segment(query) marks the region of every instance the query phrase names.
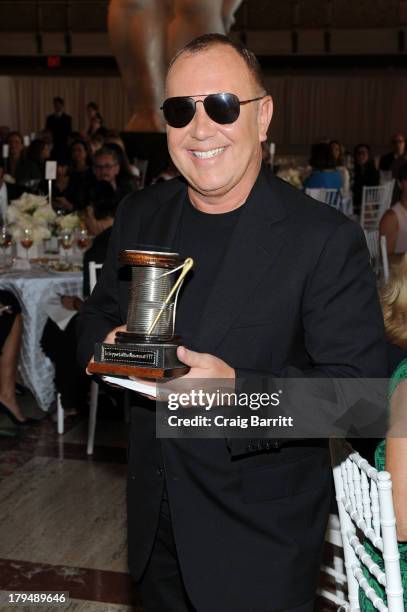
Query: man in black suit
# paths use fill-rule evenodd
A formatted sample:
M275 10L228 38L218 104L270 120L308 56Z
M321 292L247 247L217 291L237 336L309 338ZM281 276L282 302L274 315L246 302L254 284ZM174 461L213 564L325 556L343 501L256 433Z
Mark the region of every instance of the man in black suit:
M68 157L68 140L69 136L72 131L72 117L64 112L64 99L58 96L53 98L54 112L47 117L45 129L52 133L53 141L53 145L52 154L53 158L59 161Z
M120 205L101 279L81 313L79 356L84 367L92 356L95 341L113 341L116 329L126 321L129 284L118 263L119 251L149 245L160 251L166 248L194 258L196 265L180 296L177 312L177 329L186 345L177 349L180 360L192 368L187 376L196 379L249 379L256 376L285 376L290 370L300 376L335 377L372 377L385 375L383 324L362 229L332 208L312 200L261 168L261 142L265 140L272 113L272 99L266 93L257 61L250 52L220 35L205 35L186 46L170 65L166 86L167 101L164 106L169 149L173 162L183 176L128 196ZM149 403L133 408L130 442L128 492L129 562L132 575L139 581L145 612L182 612L196 609L202 612L259 612L274 611L308 612L312 611L331 490L330 464L327 440L229 439L156 439L154 405Z

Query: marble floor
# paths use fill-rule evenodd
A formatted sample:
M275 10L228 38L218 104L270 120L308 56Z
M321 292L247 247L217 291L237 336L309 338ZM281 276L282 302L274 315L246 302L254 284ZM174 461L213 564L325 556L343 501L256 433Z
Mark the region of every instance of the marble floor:
M54 606L7 605L2 598L2 591L54 591L69 592L69 604L60 609L78 612L142 612L137 591L127 572L126 557L125 502L127 426L123 419L106 411L98 420L96 433L94 454L89 458L86 453L87 429L87 416L73 415L65 419L65 435L58 436L53 415L41 413L31 395L27 394L21 400L24 414L42 419L39 424L19 431L10 424L6 417L0 415L0 611L45 611L59 609ZM320 612L326 612L337 609L320 598L314 608Z

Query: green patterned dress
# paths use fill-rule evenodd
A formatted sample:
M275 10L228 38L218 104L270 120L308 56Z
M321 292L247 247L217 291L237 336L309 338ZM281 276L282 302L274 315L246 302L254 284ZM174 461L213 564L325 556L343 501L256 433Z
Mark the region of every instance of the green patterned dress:
M407 610L407 543L399 543L400 562L403 590L404 588L404 609ZM390 400L397 386L402 380L407 378L407 358L398 367L391 378L389 392L389 398ZM378 444L375 453L375 465L377 469L381 471L385 470L385 462L386 448L385 439ZM387 606L387 601L384 588L374 579L366 568L362 565L363 572L370 585L385 602ZM366 550L384 572L384 563L380 551L374 547L370 540L365 540L364 545ZM359 591L359 597L360 609L365 612L374 612L376 609L360 588Z

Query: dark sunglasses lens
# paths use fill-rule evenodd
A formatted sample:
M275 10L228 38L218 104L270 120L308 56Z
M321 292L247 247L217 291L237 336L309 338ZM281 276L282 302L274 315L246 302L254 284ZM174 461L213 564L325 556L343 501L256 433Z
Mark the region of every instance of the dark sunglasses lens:
M166 122L173 127L180 128L186 126L192 119L195 113L195 103L193 99L188 97L174 97L166 100L163 104L163 111Z
M222 124L229 124L235 122L239 116L240 112L240 106L239 99L234 94L224 93L219 94L213 94L206 97L204 101L204 105L206 112L211 119L217 123Z

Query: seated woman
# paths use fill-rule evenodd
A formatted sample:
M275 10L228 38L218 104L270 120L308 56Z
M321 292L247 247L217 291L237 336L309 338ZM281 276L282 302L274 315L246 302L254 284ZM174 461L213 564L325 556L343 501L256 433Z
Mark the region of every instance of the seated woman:
M355 215L360 215L363 191L363 187L378 186L380 181L379 171L376 167L373 159L371 159L371 153L370 146L361 142L354 148L354 162L353 185L352 189L353 195L353 207Z
M40 183L44 176L46 162L50 157L51 150L48 143L39 139L34 139L27 149L24 156L19 163L17 168L15 177L17 184L22 186L30 191L36 191Z
M78 366L76 362L76 312L81 308L82 300L79 296L61 296L61 303L67 310L71 310L73 315L66 328L62 331L52 320L48 318L42 337L42 347L45 353L55 365L55 381L57 389L61 396L62 403L65 411L75 412L85 406L89 379ZM93 245L84 253L83 264L83 294L85 298L90 295L89 270L89 262L103 263L106 255L108 244L116 210L115 194L111 185L103 180L95 184L90 194L90 204L85 208L84 219L88 232L94 236Z
M337 170L340 172L342 179L342 185L341 192L343 197L349 196L350 192L350 175L345 163L344 156L345 158L345 147L337 140L333 140L329 143L330 145L331 153L334 159Z
M339 191L343 186L342 177L340 173L336 168L335 161L332 154L330 145L327 143L317 143L312 145L310 163L312 170L311 174L305 179L303 184L304 190L309 189L336 189Z
M86 195L92 180L91 163L91 159L87 143L80 139L75 139L69 147L71 167L70 179L69 183L71 189L74 194L72 203L74 209L82 209L86 203Z
M404 256L401 265L395 268L389 283L382 291L381 296L386 332L389 342L400 350L396 362L400 360L391 379L389 392L390 404L390 426L386 439L380 442L375 451L375 464L378 471L386 470L390 472L393 484L393 499L396 518L397 537L399 541L400 564L404 594L404 609L407 610L407 449L407 297L407 256ZM372 558L383 571L384 567L382 555L367 539L363 545ZM360 609L364 612L374 612L375 608L361 589L359 593ZM365 568L364 574L369 583L380 597L385 599L384 590Z
M380 222L379 230L381 235L385 235L387 242L387 251L389 256L393 256L393 259L399 259L401 254L407 253L407 164L404 164L400 169L398 177L400 192L400 200L385 212Z
M4 290L0 290L0 413L5 415L16 425L21 426L30 425L36 422L34 419L24 418L17 401L15 392L17 367L20 351L22 332L22 326L21 307L14 295L10 292Z

